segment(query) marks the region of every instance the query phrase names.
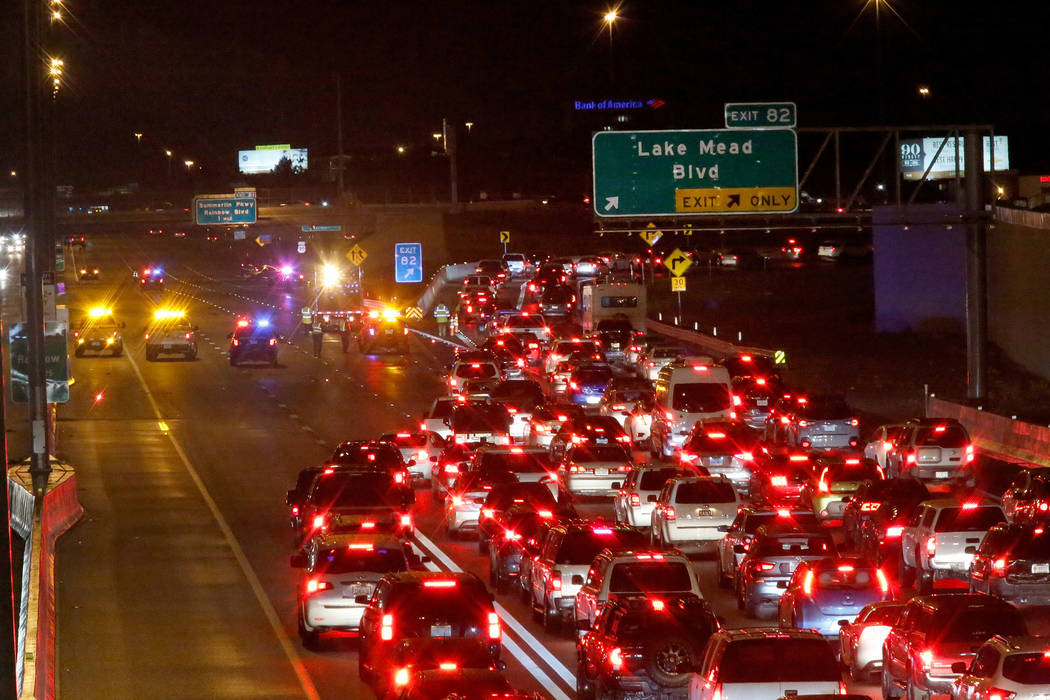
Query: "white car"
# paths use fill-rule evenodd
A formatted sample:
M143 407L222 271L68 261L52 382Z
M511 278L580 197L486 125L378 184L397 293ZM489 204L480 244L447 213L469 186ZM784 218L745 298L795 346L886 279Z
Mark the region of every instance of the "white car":
M572 447L566 454L558 470L559 479L566 489L573 495L614 497L620 489L633 465L631 454L620 444L595 445L585 444Z
M978 648L973 659L962 676L953 682L950 700L1044 700L1050 697L1050 664L1047 659L1050 652L1050 642L1044 636L1006 637L997 636L988 640Z
M596 343L591 339L571 338L573 339L555 341L544 361L544 373L547 374L553 373L560 363L568 359L574 352L583 351L592 354L598 353L599 349Z
M293 565L303 567L304 571L298 587L298 631L304 646L309 649L319 648L322 634L333 631L350 632L358 630L362 616L377 582L387 573L409 570L409 555L401 541L392 535L370 536L356 535L331 535L312 538L303 554L293 557Z
M423 414L420 426L420 430L432 432L447 440L451 438L453 432L446 421L451 417L453 408L456 404L455 399L450 397L442 397L434 400L431 409Z
M680 346L655 346L648 351L643 357L640 362L641 369L640 375L653 382L657 380L660 370L674 361L678 358L689 354L687 350Z
M708 551L715 549L728 530L736 515L740 497L730 480L720 477L678 477L668 481L661 492L651 516L651 537L654 544L666 547L676 547L683 550Z
M891 453L897 449L896 441L906 426L903 424L886 424L878 427L864 447L864 457L876 461L885 472L888 468L888 459Z
M386 434L380 437L380 441L393 443L399 449L406 464L409 464L408 471L413 481L431 483L433 465L438 462L440 456L446 445L446 440L435 432L413 432L405 431L392 434Z
M869 604L861 611L853 622L840 623L841 629L839 640L841 662L848 670L852 679L858 682L871 681L883 668L882 646L892 626L896 624L905 605L899 601L887 601Z
M637 529L648 531L651 526L651 517L660 492L668 480L680 476L688 476L690 472L674 466L666 465L651 465L647 464L632 469L628 474L623 486L614 498L614 515L616 522L625 523Z
M467 472L460 475L445 494L445 522L450 538L478 534L482 507L493 484L492 479L482 479L477 472ZM506 481L517 481L513 475L508 475Z
M652 397L652 391L643 389L610 389L606 390L599 403L599 415L612 417L624 428L634 406L637 401L643 401Z

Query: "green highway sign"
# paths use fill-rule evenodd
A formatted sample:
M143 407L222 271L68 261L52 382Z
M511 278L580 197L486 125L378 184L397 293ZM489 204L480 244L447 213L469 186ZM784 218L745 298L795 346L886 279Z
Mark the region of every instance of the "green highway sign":
M633 217L729 214L788 213L798 210L797 135L791 128L652 131L604 131L595 133L592 140L593 204L595 214L602 217Z
M794 102L760 102L756 103L725 103L725 123L727 128L759 128L770 127L793 128L797 126L797 109Z

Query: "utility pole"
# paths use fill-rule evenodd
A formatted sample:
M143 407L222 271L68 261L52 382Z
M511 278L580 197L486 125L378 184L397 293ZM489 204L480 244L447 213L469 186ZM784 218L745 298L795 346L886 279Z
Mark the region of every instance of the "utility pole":
M967 264L966 301L967 389L967 398L971 400L982 400L986 398L987 301L986 268L987 218L984 199L982 132L970 129L966 131L964 147L965 158L966 218L968 222L966 237Z
M341 74L337 72L336 77L336 111L337 133L337 198L341 206L344 190L344 173L343 132L342 107L341 80Z
M442 129L445 152L449 160L450 174L450 198L452 204L458 204L458 184L457 161L457 141L455 127L454 125L450 125L447 119L443 119L443 125Z

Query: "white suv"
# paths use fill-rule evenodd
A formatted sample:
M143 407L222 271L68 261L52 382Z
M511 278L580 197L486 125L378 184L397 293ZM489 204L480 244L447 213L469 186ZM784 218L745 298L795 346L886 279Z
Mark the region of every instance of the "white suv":
M979 647L971 663L957 662L951 670L964 673L953 684L950 696L952 700L982 700L986 698L998 698L1018 700L1035 700L1050 696L1050 668L1046 661L1047 639L1041 636L1022 636L1012 637L994 636Z
M668 481L661 492L651 516L651 537L654 545L696 551L713 550L725 535L736 516L740 498L731 481L723 477L679 477Z

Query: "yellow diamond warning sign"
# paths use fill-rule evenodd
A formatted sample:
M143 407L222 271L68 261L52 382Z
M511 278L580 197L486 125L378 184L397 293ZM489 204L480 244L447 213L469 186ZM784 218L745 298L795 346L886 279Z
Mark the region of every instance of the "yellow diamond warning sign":
M797 197L795 187L758 187L749 188L675 189L675 202L676 212L700 214L707 213L742 213L783 211L788 213L797 209Z

